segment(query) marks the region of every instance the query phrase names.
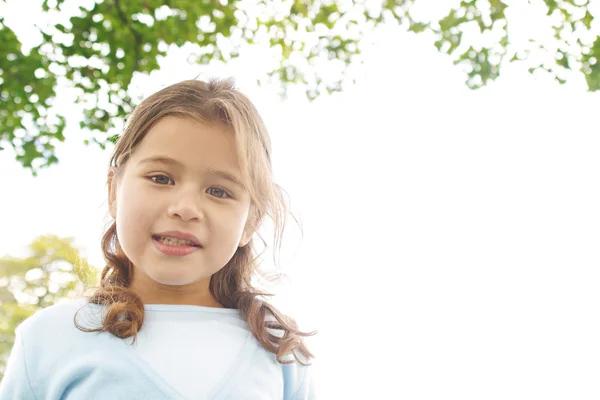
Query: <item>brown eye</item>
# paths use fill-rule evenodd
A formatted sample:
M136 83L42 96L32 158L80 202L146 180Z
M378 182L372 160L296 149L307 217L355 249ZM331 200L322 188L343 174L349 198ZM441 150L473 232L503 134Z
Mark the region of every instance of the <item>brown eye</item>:
M220 198L224 198L231 197L226 191L222 189L217 187L212 187L214 188L210 188L209 191L214 196Z
M172 181L168 176L164 175L155 175L148 178L155 183L162 185L167 185L172 183Z

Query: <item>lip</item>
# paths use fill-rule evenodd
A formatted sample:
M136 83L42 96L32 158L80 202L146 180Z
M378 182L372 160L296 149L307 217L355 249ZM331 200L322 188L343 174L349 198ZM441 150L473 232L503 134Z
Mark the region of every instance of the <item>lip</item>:
M164 236L189 241L193 243L198 247L202 247L202 246L200 242L194 235L182 232L176 231L170 231L166 232L163 232L154 234L153 236Z

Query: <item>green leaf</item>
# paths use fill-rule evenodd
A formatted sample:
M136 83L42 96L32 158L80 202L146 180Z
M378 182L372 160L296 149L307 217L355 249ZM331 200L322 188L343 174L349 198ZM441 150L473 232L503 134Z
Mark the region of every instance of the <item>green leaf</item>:
M587 29L591 29L591 24L594 18L590 12L588 11L590 10L586 10L586 12L582 20Z
M429 24L428 23L424 23L411 21L410 20L409 31L416 33L420 33L424 31L425 31L425 29L429 28Z

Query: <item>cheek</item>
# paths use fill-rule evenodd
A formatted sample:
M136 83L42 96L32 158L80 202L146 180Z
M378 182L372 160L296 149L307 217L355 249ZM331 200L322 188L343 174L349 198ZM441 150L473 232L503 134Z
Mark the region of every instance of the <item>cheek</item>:
M144 200L144 196L133 186L130 190L124 190L119 193L117 204L117 227L124 235L137 234L148 230L148 226L151 221L152 207L152 203Z
M219 241L225 245L231 250L235 250L237 248L245 226L245 214L238 211L232 213L225 218L220 219L218 223L218 229Z

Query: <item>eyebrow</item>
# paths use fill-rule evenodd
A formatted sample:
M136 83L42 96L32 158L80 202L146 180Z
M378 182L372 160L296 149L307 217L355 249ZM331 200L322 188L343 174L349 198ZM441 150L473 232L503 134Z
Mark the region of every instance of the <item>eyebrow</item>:
M209 167L206 172L210 175L216 176L229 181L235 184L246 191L246 186L234 175L224 171L219 170ZM170 157L162 156L152 156L139 161L138 164L155 163L169 164L181 168L184 166L181 162Z

